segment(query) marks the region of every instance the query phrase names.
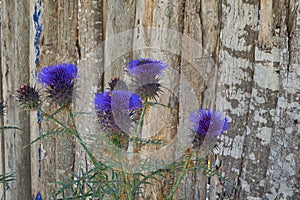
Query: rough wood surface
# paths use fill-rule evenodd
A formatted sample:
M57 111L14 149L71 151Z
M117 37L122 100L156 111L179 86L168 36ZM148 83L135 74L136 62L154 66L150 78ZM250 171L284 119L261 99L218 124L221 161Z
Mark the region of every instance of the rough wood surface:
M255 40L257 36L258 5L259 1L253 1L245 3L234 1L227 1L222 6L222 12L221 19L222 26L220 38L220 48L218 74L218 90L216 96L216 109L226 111L229 115L231 119L231 127L229 132L222 137L222 148L219 149L222 156L222 171L219 172L223 175L223 171L226 171L226 177L235 184L239 185L241 175L243 172L242 164L244 159L243 152L244 142L246 142L248 121L246 120L249 114L249 107L252 89L253 77L253 64L254 58ZM227 198L238 198L238 193L229 184L225 184L223 191L209 194L213 197L217 196L222 199ZM221 186L224 182L221 182L217 189L220 190Z
M4 158L5 156L4 151L5 153L4 146L4 132L5 131L1 130L0 135L0 153L1 151L0 158L1 163L0 166L0 174L5 174L5 162ZM0 85L0 100L2 103L3 99L3 95L2 78L2 66L0 69L0 78L1 76ZM5 198L5 186L4 184L0 186L0 196L4 198ZM2 5L0 5L0 27L2 27ZM4 124L4 120L3 116L0 116L0 126L3 126ZM0 61L2 64L2 45L0 45ZM2 31L0 31L0 38L2 38L1 36ZM0 44L2 44L2 39L0 39Z
M104 8L103 17L104 23L103 32L105 36L104 51L104 74L103 84L104 88L107 88L107 83L113 78L122 77L121 80L124 76L126 64L132 59L132 53L130 52L132 48L132 36L129 34L125 34L122 32L131 30L134 28L135 6L136 3L135 0L122 1L118 0L104 0L103 3ZM120 34L120 37L117 35Z
M52 1L47 1L43 2L43 14L42 18L43 30L40 41L41 53L40 61L37 66L37 71L42 67L63 63L70 63L77 64L78 56L77 44L78 34L77 24L78 6L78 2L76 1L68 2L70 1ZM50 183L63 180L61 176L67 176L71 177L74 170L75 156L75 142L72 136L65 133L62 135L58 135L47 137L43 140L43 150L44 156L42 156L41 167L41 175L39 187L41 187L36 190L39 191L43 199L50 199L55 192L55 185ZM42 133L51 130L56 126L52 123L42 121ZM64 111L56 116L65 123L68 123L67 118L67 112ZM43 109L47 109L46 105Z
M96 92L102 90L103 58L103 12L102 14L103 6L102 1L80 1L79 8L78 31L78 46L79 60L78 65L79 69L78 94L78 98L76 98L76 112L88 112L88 115L78 115L77 122L78 131L83 139L85 140L87 135L95 133L98 121L95 119L94 110L94 96ZM80 175L82 171L88 170L92 165L90 161L86 156L82 148L79 145L76 149L75 166L75 173Z
M1 96L7 104L7 112L2 123L21 127L28 132L6 131L0 138L0 173L16 172L17 180L10 184L11 190L7 191L4 199L29 199L40 191L43 199L49 199L54 190L48 183L61 180L60 174L69 175L73 172L77 173L82 169L88 169L90 165L81 148L75 145L73 140L66 136L52 137L41 142L46 153L42 161L42 177L38 178L38 145L25 149L21 148L39 134L36 112L30 114L22 112L12 100L13 93L20 85L29 81L34 84L36 80L36 71L44 66L64 62L70 62L79 65L78 97L74 107L76 111L94 112L93 103L94 93L105 89L109 80L118 76L127 79L123 72L128 61L141 57L151 57L162 60L170 65L172 70L168 72L168 78L163 80L167 88L172 88L173 93L167 90L159 100L165 104L173 105L173 109L152 109L147 115L144 125L142 136L147 137L154 134L162 139L171 140L188 120L189 113L198 106L213 108L230 116L231 128L221 139L218 149L213 150L217 155L208 155L212 167L217 168L219 173L233 183L232 185L216 176L211 176L209 193L207 193L207 175L197 173L186 175L174 198L199 199L250 199L300 199L300 161L299 157L300 83L300 2L296 0L281 0L277 1L259 0L192 1L152 0L109 0L43 1L42 17L43 29L40 40L41 54L40 62L35 63L34 32L32 13L36 0L16 1L2 0L1 9ZM174 182L175 175L158 185L145 188L139 199L163 199ZM92 133L95 125L88 123L95 120L83 116L78 117L77 123L81 134ZM43 122L42 131L52 126ZM164 34L167 29L172 30L171 34ZM5 187L1 187L0 195L3 195ZM238 190L233 185L243 189ZM150 126L153 122L157 126Z
M23 16L29 16L29 8L28 10L29 1L2 1L2 7L1 40L2 76L3 98L7 105L7 111L4 117L4 125L14 125L19 127L24 131L19 131L14 129L6 130L3 132L4 146L1 153L5 157L2 157L1 163L4 162L4 169L5 173L15 173L15 176L19 178L8 185L12 188L6 192L5 199L30 199L31 195L30 150L22 148L30 142L29 121L29 116L27 112L21 110L21 108L14 101L14 93L21 85L29 81L29 39L29 27L30 19ZM11 15L12 12L16 14Z
M299 199L299 179L296 175L299 168L299 161L297 155L299 140L299 127L298 123L299 113L299 91L295 88L299 79L299 63L297 59L293 60L296 55L290 52L298 52L292 49L299 48L299 40L294 37L295 32L291 34L288 30L295 27L298 7L293 3L281 2L272 8L269 1L261 1L261 10L259 10L258 1L248 2L248 4L239 4L235 1L227 1L223 8L222 22L223 21L221 55L220 73L218 81L220 88L217 98L216 106L229 112L232 122L231 132L223 137L222 148L220 149L222 164L220 172L237 186L241 187L242 191L237 191L223 181L216 184L215 177L213 182L215 189L210 194L212 198L231 199ZM270 13L277 12L282 11L274 24ZM258 43L255 42L258 34Z
M163 86L162 91L157 99L162 104L172 106L168 108L158 106L149 108L146 114L141 135L142 138L151 138L160 139L168 143L173 142L176 133L178 122L178 115L179 109L178 105L179 93L179 79L180 61L180 51L181 37L176 34L182 32L183 22L183 1L179 0L173 1L159 1L148 0L144 1L138 1L136 5L135 31L133 44L134 48L134 59L142 57L158 59L169 65L166 71L166 76L160 80ZM170 174L163 180L155 181L153 186L145 186L139 199L164 199L170 191L171 187L174 182L174 175ZM143 154L152 156L154 151L159 158L163 156L170 161L174 158L174 152L169 149L165 149L169 152L163 152L161 147L157 146L147 146L142 149Z
M217 1L186 1L184 5L184 23L183 34L189 37L189 43L183 42L182 56L181 73L181 86L179 103L180 111L180 126L188 121L190 113L196 110L200 106L204 108L214 108L215 90L216 90L215 85L217 81L215 77L217 71L216 69L218 61L219 47L220 23L219 15L221 14L220 5ZM207 192L208 176L200 171L191 174L186 177L180 187L177 198L200 199L206 199ZM184 81L188 81L193 91L192 93L185 87ZM203 155L203 161L207 163L208 157ZM188 134L191 130L187 129L184 131ZM197 48L195 48L195 43L197 44ZM192 95L195 98L191 98Z
M300 1L290 1L289 5L282 4L275 8L273 8L282 12L281 16L284 16L279 20L279 24L280 29L273 24L273 30L275 30L274 42L274 46L271 52L274 55L273 60L273 74L277 74L279 84L279 88L276 94L277 100L275 109L274 124L272 131L270 143L270 152L268 158L268 164L265 183L267 187L263 190L266 192L262 195L270 199L282 198L283 199L300 199L300 179L299 175L300 165L299 154L300 134L300 90L299 86L300 80L300 62L299 58L300 54L300 42L299 38L300 34Z

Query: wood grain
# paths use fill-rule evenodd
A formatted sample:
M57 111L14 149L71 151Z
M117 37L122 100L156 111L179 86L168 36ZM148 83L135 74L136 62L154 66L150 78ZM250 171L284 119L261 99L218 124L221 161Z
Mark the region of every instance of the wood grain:
M1 26L1 42L2 74L3 98L7 105L7 111L4 117L4 125L13 125L21 128L23 130L21 131L13 129L5 130L2 138L4 139L2 151L1 154L3 155L1 163L4 162L4 173L15 173L15 175L18 179L10 183L11 190L6 191L5 199L20 199L22 198L31 199L31 186L30 157L30 153L29 149L23 149L24 146L28 144L30 140L29 123L29 114L21 109L14 101L15 90L16 90L23 84L29 82L29 42L28 38L30 33L29 28L30 19L25 17L29 15L29 8L25 5L29 5L29 1L2 1L2 10L1 17L2 21ZM16 13L11 16L11 12Z

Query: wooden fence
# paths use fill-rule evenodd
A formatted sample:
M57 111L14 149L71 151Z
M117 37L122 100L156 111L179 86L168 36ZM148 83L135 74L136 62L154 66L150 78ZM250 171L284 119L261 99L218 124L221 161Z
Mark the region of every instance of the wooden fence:
M186 175L174 199L215 199L300 199L300 12L300 0L226 0L222 1L208 0L42 0L1 0L1 61L0 98L7 106L7 112L1 120L1 125L16 125L24 130L5 130L0 133L0 174L15 172L16 180L9 184L9 190L3 185L0 189L0 195L7 199L50 199L54 188L48 183L60 180L61 174L68 175L82 168L88 169L89 164L83 152L72 138L59 136L48 138L28 148L23 147L36 138L50 125L42 122L36 112L23 112L14 100L15 90L25 83L36 84L36 73L44 66L66 62L77 64L81 73L79 92L74 108L79 111L83 110L95 92L105 89L107 81L117 76L123 76L126 63L132 59L139 57L152 57L167 62L176 73L169 74L169 83L178 87L175 100L174 93L167 93L162 96L162 102L176 104L173 109L165 110L163 115L157 111L151 112L151 116L147 116L147 123L156 124L145 132L155 131L162 124L170 124L165 128L170 133L169 137L176 135L176 129L184 119L180 118L193 103L197 106L210 107L225 113L230 117L231 128L221 139L219 146L214 155L209 157L212 166L217 166L218 172L243 190L241 191L216 176L210 178L210 189L207 195L207 176L200 173ZM165 191L172 182L172 177L164 183L146 189L140 199L163 199ZM186 98L187 91L181 86L183 78L190 83L199 101L193 102ZM91 125L88 121L78 120L77 124L82 134L88 134ZM196 50L190 41L200 44L201 50L196 61L188 57ZM118 34L123 39L104 43ZM164 30L172 30L174 34L163 34ZM200 61L204 58L209 61L206 66ZM117 52L124 48L126 52ZM133 30L130 35L125 32ZM190 48L191 52L184 55ZM177 45L177 49L171 49Z

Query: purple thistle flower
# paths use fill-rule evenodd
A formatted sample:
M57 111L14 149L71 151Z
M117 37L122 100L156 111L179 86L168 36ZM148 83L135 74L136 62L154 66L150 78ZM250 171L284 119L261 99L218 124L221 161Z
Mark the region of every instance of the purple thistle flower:
M224 131L225 131L230 128L230 125L227 117L224 118L221 113L216 112L212 110L208 110L200 108L200 109L191 114L190 119L194 126L190 129L194 132L195 137L193 143L195 148L196 147L202 145L203 141L206 136L215 137L216 137L224 133Z
M72 64L68 63L63 63L61 64L55 65L42 68L38 76L38 82L43 83L46 87L47 85L48 98L50 98L52 103L54 102L61 106L69 106L72 101L72 97L74 85L77 77L77 73L78 71L76 66Z
M95 96L95 104L96 112L100 114L101 113L107 112L111 112L111 97L109 92L104 92L102 93L96 93Z
M149 58L139 58L137 59L132 61L128 63L127 70L129 76L134 77L140 77L144 76L148 77L150 76L152 77L161 76L163 71L168 65L158 60L156 60Z
M39 91L34 87L29 86L31 85L23 85L17 90L16 91L16 99L21 105L24 110L35 110L39 108L40 106L40 98Z
M168 65L158 60L156 60L149 58L139 58L130 62L129 62L126 70L129 76L133 79L136 84L137 88L137 93L141 95L143 97L148 97L153 98L158 95L158 91L159 93L161 91L159 81L160 77L163 73L163 72L167 67Z
M0 104L0 116L3 116L4 114L4 110L5 106L3 101L1 101Z
M108 130L112 134L116 132L118 133L122 132L121 129L124 130L124 129L128 130L128 122L130 121L130 117L133 113L135 111L142 108L142 102L140 96L132 93L128 91L116 90L111 91L107 91L102 93L97 93L95 96L95 109L101 124L104 130Z
M132 111L136 110L142 107L142 102L139 95L131 93L132 92L119 90L116 90L112 91L108 91L101 93L97 93L95 99L96 112L118 112L120 111L124 113L128 113Z

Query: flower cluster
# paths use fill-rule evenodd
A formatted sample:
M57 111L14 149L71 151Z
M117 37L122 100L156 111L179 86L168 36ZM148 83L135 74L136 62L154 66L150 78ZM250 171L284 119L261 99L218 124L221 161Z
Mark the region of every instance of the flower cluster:
M108 83L109 87L109 90L102 93L97 93L95 96L95 108L101 125L103 129L107 131L111 135L115 133L122 133L130 128L130 122L135 120L134 115L139 110L144 106L141 99L150 98L155 98L161 90L160 87L159 80L164 70L168 65L160 61L148 58L139 58L128 63L126 70L127 74L130 76L135 84L135 88L137 88L134 93L127 91L127 85L118 78L113 79Z
M94 104L96 112L103 130L110 134L118 133L123 133L129 130L131 122L136 121L136 117L145 105L142 100L155 98L161 90L160 79L168 65L160 61L148 58L139 58L128 63L126 71L135 84L136 88L135 93L128 91L125 83L118 78L112 79L108 84L110 89L104 92L95 94ZM38 82L43 84L48 94L47 97L51 103L55 103L62 107L68 107L72 102L74 86L76 82L78 69L75 65L68 63L61 63L63 64L54 65L42 68L38 76ZM200 108L200 109L191 114L190 119L193 124L192 130L194 134L193 145L196 147L202 146L205 136L213 137L217 137L229 128L228 118L217 112ZM17 102L18 100L24 109L29 110L40 108L40 99L39 90L29 85L24 85L16 91ZM3 114L4 103L1 101L0 108L1 114Z
M128 63L127 69L126 70L128 74L133 80L135 83L136 89L137 87L136 92L142 96L143 97L155 98L161 90L161 86L159 82L161 76L168 65L160 61L148 58L139 58Z
M109 89L111 90L105 92L96 94L95 101L95 107L100 123L103 127L106 130L112 134L118 132L122 132L120 126L126 127L125 126L126 121L118 120L118 118L125 119L124 115L131 115L133 111L137 111L143 107L141 99L155 98L161 90L159 81L168 65L160 61L148 58L139 58L128 63L126 70L127 74L131 77L134 82L137 89L135 91L138 95L132 93L127 91L119 90L115 90L116 86L121 81L117 78L113 79L109 82ZM200 147L203 143L206 136L211 137L217 137L222 134L229 128L228 118L221 115L223 114L211 110L199 108L200 109L191 114L190 119L193 124L191 128L193 132L193 148Z
M127 85L118 78L112 79L108 84L108 90L101 92L95 94L94 101L95 111L97 115L99 123L104 133L109 136L109 142L129 152L137 153L143 150L143 145L162 145L166 143L153 139L141 139L137 138L141 134L145 117L151 106L155 105L169 107L157 102L157 98L162 90L160 79L164 75L164 71L168 65L158 60L147 58L139 58L128 63L126 71L128 75L134 83L135 88L134 92L129 91ZM42 84L44 88L51 105L54 104L69 111L69 116L72 121L71 126L68 125L64 126L53 114L49 115L42 110L39 111L55 122L67 132L74 136L96 166L100 166L102 163L98 162L92 153L90 152L78 133L74 116L70 107L73 97L74 86L78 77L78 70L75 65L68 63L63 63L42 68L38 76L38 82ZM200 108L190 115L190 120L192 123L191 130L193 133L193 141L186 150L187 156L182 156L183 161L173 163L171 166L161 171L173 173L180 171L179 177L173 186L170 193L166 199L171 199L184 176L190 168L190 163L194 163L194 156L197 163L201 161L197 156L198 152L194 149L201 147L204 143L206 137L211 138L216 138L222 134L230 127L227 116L225 117L220 113L213 110ZM103 163L103 177L107 177L105 170L110 169L108 174L114 173L120 180L117 179L104 184L105 186L116 183L116 186L112 185L112 188L120 188L121 194L113 195L117 199L127 192L133 200L138 193L143 184L148 184L148 177L157 181L156 174L161 178L162 174L150 173L146 175L142 173L137 173L133 176L128 175L123 183L123 171L119 175L119 170L113 172L113 168L109 169L106 163ZM23 85L16 92L16 96L17 100L25 110L41 109L41 103L39 90L29 85ZM138 186L128 186L127 179L134 182L139 182ZM0 101L0 116L4 113L4 103ZM97 183L104 183L99 181L97 175L97 182L92 183L97 187ZM132 130L135 131L133 137L129 134ZM82 182L89 184L90 179ZM145 163L146 167L151 166ZM60 112L59 109L54 113Z
M72 100L74 84L75 84L77 76L77 68L75 65L68 63L64 63L56 65L55 65L42 68L38 76L38 82L42 83L47 88L48 98L51 99L51 103L55 103L60 106L65 107L69 106L71 104Z
M216 137L222 134L228 129L229 129L230 125L227 117L224 118L221 113L216 112L212 110L208 110L200 108L200 109L191 114L190 119L193 124L193 127L191 128L194 133L194 138L193 143L194 147L197 147L201 146L206 136L211 137Z
M35 110L39 108L40 104L40 98L39 91L34 87L29 86L31 85L22 85L16 92L16 96L18 103L19 101L21 105L24 110Z

